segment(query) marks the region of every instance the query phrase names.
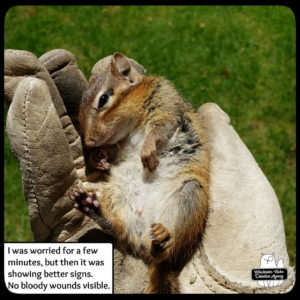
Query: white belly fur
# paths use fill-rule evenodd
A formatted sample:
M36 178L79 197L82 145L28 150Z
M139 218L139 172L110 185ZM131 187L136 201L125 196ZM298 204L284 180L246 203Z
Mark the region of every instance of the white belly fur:
M160 158L160 162L159 166L155 172L151 174L144 169L141 161L140 152L143 142L143 136L137 132L129 141L131 141L124 149L125 159L117 165L111 167L111 176L108 184L104 186L114 192L112 209L115 209L121 219L124 226L128 231L134 230L133 236L139 235L140 237L145 234L149 234L151 224L160 222L163 223L167 222L166 218L170 216L170 201L166 200L171 198L173 193L181 187L183 183L178 177L178 171L180 167L176 162L177 157L170 157Z

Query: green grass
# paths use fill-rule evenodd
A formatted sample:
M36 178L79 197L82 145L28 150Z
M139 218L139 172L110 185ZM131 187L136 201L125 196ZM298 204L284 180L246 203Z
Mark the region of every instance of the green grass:
M5 49L22 49L32 52L38 57L51 49L62 48L73 53L80 68L88 79L92 67L99 59L118 51L138 61L152 74L160 74L172 80L181 93L197 107L206 102L215 102L230 116L232 124L252 153L273 187L278 197L283 214L288 251L291 265L296 265L296 174L296 100L295 90L296 56L296 31L294 14L289 8L281 6L109 6L17 6L10 9L6 14L4 35ZM10 150L5 133L4 147L5 201L5 241L32 241L32 236L30 230L28 213L21 186L21 177L18 166ZM6 106L4 112L4 125L6 118Z

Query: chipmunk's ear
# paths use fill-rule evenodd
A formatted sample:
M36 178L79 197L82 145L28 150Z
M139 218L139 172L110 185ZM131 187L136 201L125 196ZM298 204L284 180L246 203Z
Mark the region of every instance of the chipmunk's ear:
M112 64L116 69L117 72L121 75L125 76L130 72L131 66L129 59L124 55L121 53L117 53L114 53L112 57Z
M89 85L90 85L95 81L96 77L95 75L94 75L90 77L89 81Z
M126 56L121 53L117 52L113 54L111 64L111 71L112 75L116 76L120 76L124 78L129 84L133 85L139 82L140 80L141 75L135 70L131 64L131 62Z
M130 72L131 66L129 59L124 55L121 53L120 53L117 52L113 54L111 64L111 72L113 76L120 77L127 79Z

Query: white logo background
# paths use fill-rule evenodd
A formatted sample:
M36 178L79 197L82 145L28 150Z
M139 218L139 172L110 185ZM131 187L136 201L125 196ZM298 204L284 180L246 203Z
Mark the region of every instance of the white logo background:
M279 259L276 266L276 263L274 253L272 254L262 254L259 269L263 269L280 268L284 268L283 261L282 259ZM270 287L277 286L281 284L282 284L283 280L264 280L262 281L258 281L258 284L263 287Z

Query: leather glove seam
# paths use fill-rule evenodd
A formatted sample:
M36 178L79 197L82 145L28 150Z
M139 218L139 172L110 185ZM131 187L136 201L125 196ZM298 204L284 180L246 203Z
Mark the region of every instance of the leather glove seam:
M28 175L27 174L30 183L31 193L32 191L34 201L38 212L40 221L46 226L50 229L51 229L44 221L42 217L40 209L39 202L36 195L36 190L32 176L31 159L30 150L29 152L28 144L29 144L27 136L27 111L26 107L29 102L29 99L32 91L31 90L31 82L36 78L32 78L28 83L28 86L25 97L25 101L23 102L22 111L24 129L23 133L25 144L24 142L25 148L25 153L28 154L24 156L27 167Z

